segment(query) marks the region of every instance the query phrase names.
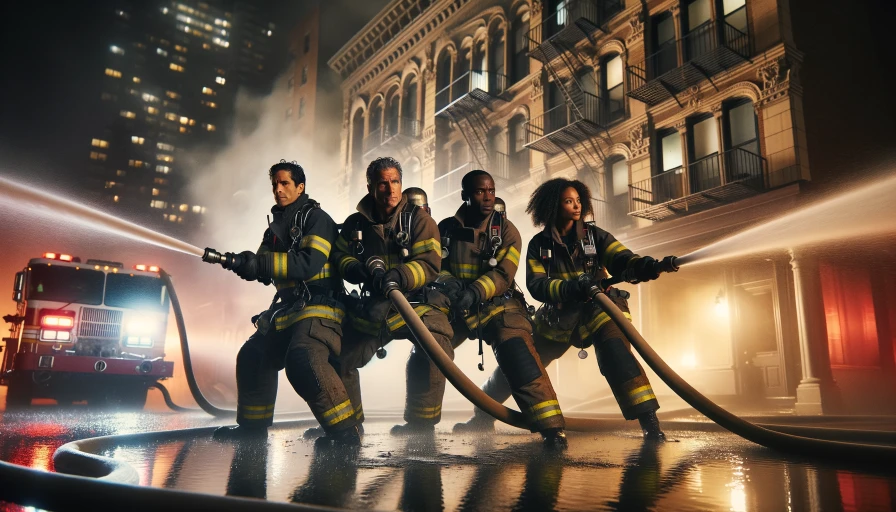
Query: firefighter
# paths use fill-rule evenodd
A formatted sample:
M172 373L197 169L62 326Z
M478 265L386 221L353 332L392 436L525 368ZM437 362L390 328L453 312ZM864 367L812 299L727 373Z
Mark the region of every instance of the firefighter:
M402 193L407 199L408 203L418 206L426 210L427 213L431 215L431 210L428 204L428 198L426 193L423 189L416 187L409 187Z
M277 291L271 307L253 319L257 329L238 352L236 372L238 392L237 425L221 427L214 433L217 439L264 436L272 423L279 371L285 367L289 382L307 403L327 434L322 441L352 445L360 444L360 437L352 404L330 359L338 357L341 349L341 324L346 310L340 298L343 285L328 260L337 235L335 222L305 192L305 176L302 167L294 162L281 162L271 167L269 174L276 204L271 210L273 216L258 252L244 251L230 269L246 281L272 281Z
M345 342L339 362L342 376L359 420L363 420L358 369L367 364L375 354L381 358L386 356L384 346L394 339L414 339L410 331L385 294L385 290L397 286L412 304L426 327L449 356L453 358L451 343L453 333L448 318L448 299L431 285L441 268L441 249L437 226L426 210L413 204L401 192L402 169L400 163L388 156L372 161L367 169L368 193L358 204L358 211L347 218L335 245L332 259L342 277L350 283L363 285L362 294L349 309L345 325ZM407 423L393 427L392 433L397 435L432 432L441 417L441 406L446 383L445 378L420 347L414 346L406 368L407 394L404 418Z
M533 345L532 330L522 293L515 288L514 279L520 259L521 237L515 226L495 209L495 183L490 174L481 170L474 170L463 176L461 198L465 202L454 215L439 223L444 259L438 281L444 288L451 302L455 347L469 337L483 340L491 346L501 371L508 381L514 399L529 419L530 430L541 433L546 447L566 448L565 424L555 393ZM460 423L455 426L455 432L470 430L468 423Z
M666 441L656 415L659 404L645 373L631 352L630 345L617 325L590 299L588 292L594 281L630 270L639 283L659 278L655 260L648 256L639 256L620 243L609 233L582 219L591 212L591 196L588 187L579 181L557 178L545 182L533 192L526 210L532 217L534 224L545 228L529 242L526 258L527 288L535 299L544 302L535 318L535 347L544 366L557 359L573 346L580 349L579 357L587 357L586 348L594 346L600 370L607 380L625 418L629 420L638 419L646 440ZM484 386L485 392L500 403L512 393L505 376L496 370ZM607 294L629 319L628 292L609 287ZM493 419L477 409L468 424L483 429L493 428Z

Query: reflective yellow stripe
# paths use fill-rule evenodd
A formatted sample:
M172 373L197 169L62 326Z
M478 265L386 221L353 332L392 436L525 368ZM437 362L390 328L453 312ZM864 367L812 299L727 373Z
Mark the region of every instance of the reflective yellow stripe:
M561 293L561 286L563 282L562 280L553 279L548 282L548 296L549 300L556 302L560 302L562 300Z
M417 242L412 245L409 253L411 257L430 251L435 251L441 253L441 246L439 241L434 238L428 238L430 239L422 240Z
M441 270L439 274L440 276L447 277L454 277L449 271L445 270Z
M551 328L547 324L540 322L536 322L536 332L540 337L553 342L568 343L570 337L572 333L572 330L567 331Z
M464 320L469 329L474 329L480 325L484 326L495 316L504 312L506 307L502 305L496 307L492 310L481 314L481 316L471 315Z
M610 263L615 255L628 249L620 242L615 240L607 249L604 254L603 259L603 265L605 268L610 266Z
M535 420L540 420L545 418L562 414L562 411L559 409L554 409L541 414L537 415L532 418Z
M631 406L637 405L646 401L656 398L651 386L649 384L628 392L628 401Z
M261 405L257 406L249 405L238 405L239 413L242 418L252 420L265 419L273 417L274 404L267 405ZM251 414L247 414L246 411L251 412Z
M347 400L322 414L322 417L325 419L328 426L332 426L354 415L355 411L351 406L350 400ZM335 417L330 418L331 416Z
M356 263L360 265L360 261L356 258L349 256L345 256L339 259L339 269L340 275L344 277L346 273L346 269L351 265Z
M538 273L545 274L546 272L545 268L542 263L535 259L527 259L531 271L534 273Z
M441 405L429 408L412 408L411 412L414 416L418 418L429 419L434 418L439 416L441 412Z
M387 319L387 325L391 333L397 330L406 325L404 320L400 314L395 314ZM425 313L433 309L433 307L428 305L419 305L413 308L418 317L422 317Z
M326 418L332 416L336 415L340 410L351 404L350 400L347 400L326 411L321 415Z
M252 420L272 418L273 416L273 412L269 412L271 413L255 414L244 414L241 416L245 419L249 419Z
M307 306L301 310L275 318L275 329L279 331L284 329L302 320L309 318L322 318L332 320L336 322L341 323L345 315L344 309L329 306L313 304Z
M361 406L359 406L359 407L355 409L355 417L360 420L362 417L363 419L363 410Z
M519 263L520 253L514 246L510 246L501 250L497 253L496 258L498 261L502 261L505 257L517 266Z
M605 312L601 312L587 324L579 327L579 334L582 339L584 339L596 332L605 324L611 320L610 316ZM632 320L631 314L627 312L623 312L624 316L630 321Z
M316 235L305 235L302 239L300 246L302 248L311 248L324 254L327 259L331 251L331 246L330 242L323 238Z
M496 291L496 286L494 282L491 278L486 275L483 275L476 280L474 284L477 283L484 288L485 294L482 298L484 301L493 297Z
M533 413L541 409L552 406L558 406L559 402L556 400L551 400L539 403L529 408L529 410Z
M314 276L307 280L307 282L310 282L322 279L331 278L331 267L328 261L322 268L320 272Z
M426 283L426 278L425 273L420 263L415 261L410 261L412 262L407 263L407 268L410 269L414 279L413 285L409 288L418 288L422 286Z
M274 284L278 291L285 289L292 288L298 285L298 282L293 280L288 280L284 281L278 280L274 282Z
M452 267L457 273L457 277L464 279L476 279L479 275L479 264L452 263Z
M288 260L287 253L280 252L271 253L272 261L272 279L286 279L287 277Z

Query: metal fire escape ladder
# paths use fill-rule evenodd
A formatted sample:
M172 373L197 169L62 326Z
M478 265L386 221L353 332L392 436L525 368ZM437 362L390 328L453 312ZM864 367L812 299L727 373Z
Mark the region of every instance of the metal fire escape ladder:
M486 117L480 109L457 108L445 110L452 121L458 128L471 150L471 155L481 169L489 169L490 165L487 143L487 139L488 127Z

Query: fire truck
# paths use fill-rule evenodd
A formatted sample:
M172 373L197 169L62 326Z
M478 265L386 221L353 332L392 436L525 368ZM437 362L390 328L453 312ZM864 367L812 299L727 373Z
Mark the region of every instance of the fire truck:
M26 268L16 274L13 289L13 299L17 304L17 313L3 317L12 326L0 353L0 384L7 385L7 406L29 406L33 398L51 398L62 404L86 400L89 405L140 408L144 407L149 385L173 375L173 362L164 360L164 344L168 321L169 295L156 266L138 265L126 270L121 262L89 259L85 261L67 254L45 253L42 257L29 260Z

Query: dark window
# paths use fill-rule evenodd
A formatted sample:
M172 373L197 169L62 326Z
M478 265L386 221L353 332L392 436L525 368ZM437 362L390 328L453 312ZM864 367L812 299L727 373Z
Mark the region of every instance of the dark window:
M166 288L160 278L147 276L123 274L108 274L105 298L105 305L112 307L118 307L134 309L150 309L168 313L169 299Z
M498 31L493 36L489 48L489 69L491 72L488 85L490 91L499 93L503 91L506 86L505 82L505 36L503 31Z
M308 77L308 69L307 65L305 65L302 70L301 77L301 85L303 85L307 83Z
M303 97L299 99L298 115L296 116L301 119L304 115L305 111L305 101L304 97Z
M526 133L525 118L520 115L513 117L509 123L509 152L511 169L510 170L511 176L529 176L529 150L525 146L527 140Z
M748 179L755 180L761 184L764 174L764 167L760 152L760 146L758 136L758 121L752 102L747 99L740 99L723 104L723 130L725 153L726 157L724 161L726 182L738 181Z
M530 25L528 21L518 21L513 32L513 59L511 73L512 71L512 82L515 83L529 75L528 37L530 29Z
M104 280L104 273L100 271L58 266L51 266L35 265L31 271L27 298L33 300L43 300L95 305L102 304Z
M310 33L306 33L304 36L303 47L304 45L304 53L307 54L310 50L311 40Z
M677 67L678 63L677 52L675 41L675 35L674 20L670 12L664 12L654 17L652 25L653 26L652 37L652 53L648 60L648 73L651 78L655 78Z

